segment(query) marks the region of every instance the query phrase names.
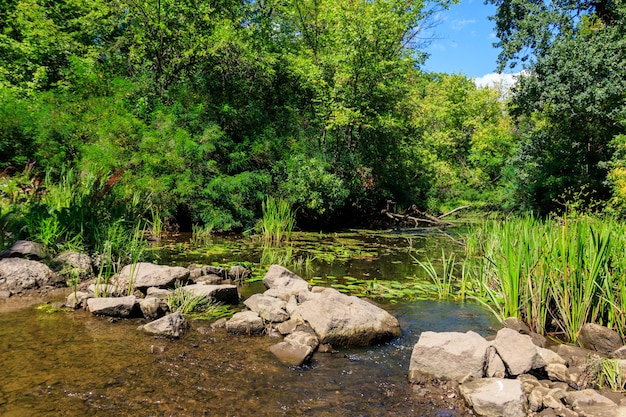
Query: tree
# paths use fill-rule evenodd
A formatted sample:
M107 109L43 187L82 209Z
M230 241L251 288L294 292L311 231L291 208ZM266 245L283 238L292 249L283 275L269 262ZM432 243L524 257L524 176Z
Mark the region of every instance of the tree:
M626 88L626 55L625 6L619 2L600 1L596 2L549 2L505 1L497 0L498 11L495 17L503 51L500 57L502 65L528 59L527 74L520 78L513 95L511 112L516 117L524 140L517 157L518 197L529 207L545 212L558 209L562 200L581 199L586 203L609 200L610 192L607 181L608 167L613 154L611 143L617 135L624 133L624 126L620 122L626 118L626 105L623 94Z

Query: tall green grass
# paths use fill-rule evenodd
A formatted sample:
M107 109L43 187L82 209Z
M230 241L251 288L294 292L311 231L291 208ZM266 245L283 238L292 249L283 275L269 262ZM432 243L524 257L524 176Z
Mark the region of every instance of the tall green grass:
M288 201L281 199L276 199L272 197L268 197L262 204L263 215L259 226L260 232L265 243L276 244L289 240L295 224L295 213L292 209L291 205Z
M569 342L577 343L581 327L589 321L609 326L624 334L626 322L626 291L624 279L626 275L626 225L622 222L609 218L582 216L541 221L529 216L497 221L487 222L473 229L468 240L473 243L466 247L467 274L473 288L479 288L470 296L489 306L500 319L512 316L523 319L532 329L540 333L557 333Z

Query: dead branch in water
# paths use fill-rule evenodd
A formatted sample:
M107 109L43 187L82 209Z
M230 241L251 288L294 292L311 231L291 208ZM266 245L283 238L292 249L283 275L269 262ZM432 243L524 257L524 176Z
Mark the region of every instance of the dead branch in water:
M389 218L400 224L406 225L410 225L417 228L420 224L424 224L432 226L447 227L451 226L454 224L441 220L444 218L458 211L470 207L468 206L462 206L436 217L420 211L414 204L408 208L401 214L393 213L390 211L390 207L396 203L388 199L386 209L381 210L381 214L385 214Z

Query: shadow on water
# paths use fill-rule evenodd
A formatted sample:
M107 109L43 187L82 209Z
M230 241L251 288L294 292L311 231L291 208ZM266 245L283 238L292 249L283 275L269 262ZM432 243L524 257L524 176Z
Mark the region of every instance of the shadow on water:
M486 335L496 323L490 314L475 305L428 301L404 301L383 306L400 319L403 336L382 345L356 349L340 349L336 354L316 354L310 365L304 368L288 368L278 362L267 348L278 341L272 337L243 337L227 335L224 330L211 330L206 322L193 322L193 331L180 340L155 339L137 331L141 320L121 320L114 323L84 312L47 314L32 307L0 314L0 366L3 376L0 382L0 415L16 417L27 416L414 416L444 416L421 406L406 379L412 349L422 331L476 331ZM355 274L355 269L341 263L347 273Z

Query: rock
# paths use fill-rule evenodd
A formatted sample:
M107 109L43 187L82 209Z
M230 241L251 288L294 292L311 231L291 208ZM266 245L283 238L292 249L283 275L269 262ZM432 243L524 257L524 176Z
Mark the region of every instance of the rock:
M566 361L562 357L552 350L539 347L537 347L537 352L539 355L547 365L552 364L559 364L566 365Z
M490 344L480 335L471 331L466 333L452 332L423 332L413 350L409 368L409 380L413 382L419 382L425 377L444 378L461 382L470 379L477 379L482 377L488 348Z
M486 366L485 376L489 378L504 378L506 373L506 369L504 364L502 360L493 346L489 346L487 353Z
M66 251L57 256L53 261L53 264L58 272L71 278L72 274L76 273L79 279L83 280L93 276L94 272L91 256L85 254L73 251Z
M269 289L280 288L292 294L297 294L303 291L310 291L310 286L307 281L303 280L303 279L287 269L279 265L271 265L263 280L264 285Z
M146 324L143 327L143 331L154 335L172 338L178 338L186 332L190 327L188 323L180 312L176 312Z
M203 276L208 275L214 275L219 276L221 280L224 280L228 278L228 274L226 270L224 268L215 266L207 265L201 267L201 271Z
M622 346L614 351L609 355L610 358L617 359L626 359L626 346Z
M583 405L579 406L576 410L579 416L584 417L626 417L626 407L622 406L612 405L606 405Z
M285 310L286 302L279 299L260 294L254 294L243 303L251 310L259 314L259 315L265 322L274 323L280 323L289 319L289 316Z
M144 317L149 320L154 320L164 315L166 311L163 307L162 302L159 298L150 296L139 300L139 306L143 316Z
M290 366L301 366L310 359L319 344L319 340L315 336L310 333L301 331L297 331L285 337L284 341L270 347L269 350L283 363Z
M575 410L582 406L602 405L615 406L617 405L614 402L598 393L592 389L584 389L586 390L575 391L571 391L567 392L565 398L567 404L571 406Z
M229 333L236 334L250 335L257 334L262 334L265 330L264 324L260 316L256 313L252 311L243 311L233 315L231 319L226 322L226 328Z
M99 297L89 298L87 301L88 309L95 315L102 315L125 318L131 316L135 307L136 301L136 296L132 295L131 296L121 297Z
M88 292L76 291L77 292L72 292L66 297L65 306L71 308L77 309L79 308L83 308L87 306L87 300L92 296Z
M0 290L20 292L24 290L40 288L48 286L65 286L66 284L64 280L56 274L46 265L37 261L19 258L6 258L0 260Z
M12 247L1 252L0 253L0 259L9 258L23 258L35 260L39 260L45 258L45 252L43 246L40 244L35 242L24 240L17 240L12 246Z
M543 395L541 391L542 390L535 389L531 391L531 392L528 396L528 406L530 411L535 412L539 411L543 406Z
M543 367L546 363L537 351L537 347L528 335L523 335L509 328L503 328L498 331L493 345L504 363L510 375L514 376L523 374L530 370Z
M579 334L579 341L582 347L588 349L596 351L601 353L608 354L620 348L623 344L621 338L617 332L606 327L593 323L585 323L582 327Z
M560 382L570 383L572 380L569 370L564 364L552 363L553 364L548 364L545 368L549 378L554 381L562 381Z
M460 386L460 391L467 404L474 409L477 415L488 417L523 417L527 416L525 408L526 400L522 387L522 383L517 380L494 378L484 378L465 383Z
M228 304L238 304L239 300L239 294L236 286L229 284L212 285L198 284L192 284L182 287L183 290L191 293L197 296L201 296L206 297L218 302Z
M229 269L228 274L229 279L233 281L232 282L241 284L242 283L251 276L251 270L243 266L235 265Z
M376 342L400 336L401 332L398 320L387 312L369 302L354 296L348 296L331 288L327 288L319 293L309 293L309 298L305 301L300 303L293 315L307 321L318 337L321 343L329 343L335 346L366 346Z
M576 346L563 344L560 344L550 349L554 351L566 361L566 365L571 366L585 366L587 362L588 357L591 352L590 351Z
M531 339L535 345L544 348L546 343L546 338L543 336L530 330L530 329L521 319L514 317L509 317L502 322L503 326L510 329L514 330L520 334L529 335Z
M100 297L121 296L124 289L120 289L115 285L111 284L107 284L101 283L103 284L90 284L87 289L93 296Z
M125 266L120 273L111 279L113 284L117 285L121 288L127 288L130 282L133 288L144 292L149 287L165 288L174 286L175 282L184 283L188 280L190 273L188 268L160 265L144 262L134 264Z

